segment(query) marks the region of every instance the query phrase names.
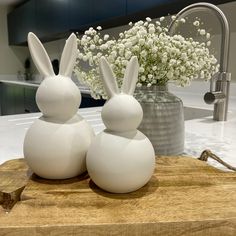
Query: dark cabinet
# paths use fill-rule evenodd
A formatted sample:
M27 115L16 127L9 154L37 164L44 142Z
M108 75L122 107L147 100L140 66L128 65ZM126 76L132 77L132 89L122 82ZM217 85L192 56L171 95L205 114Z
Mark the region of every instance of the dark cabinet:
M4 115L20 114L24 113L24 87L11 84L1 83L1 114Z
M69 0L69 26L70 30L81 30L86 29L86 28L92 21L92 6L93 0L81 0L77 1L73 0Z
M190 4L199 1L193 0L112 0L35 0L28 0L8 14L9 45L26 45L27 35L29 31L35 32L43 42L55 40L61 38L66 38L71 31L78 31L82 32L90 26L96 27L99 23L105 28L107 28L126 24L130 21L137 21L148 16L155 18L169 14L174 14L184 7ZM209 0L214 4L219 4L234 1L232 0Z
M98 1L91 1L93 2L92 9L92 21L95 22L107 21L113 18L121 17L126 15L126 0L117 0L113 1L109 0L99 0L99 4Z
M15 85L13 86L14 96L14 106L15 114L20 114L24 113L25 109L24 104L24 87Z
M38 106L37 106L35 98L36 94L37 88L33 87L24 87L24 112L26 113L39 112Z
M0 99L1 111L1 115L6 115L21 114L25 113L38 112L39 110L36 103L35 98L35 96L37 89L36 87L31 87L19 85L4 83L0 83L1 94Z
M125 16L126 12L126 0L117 0L113 1L107 0L101 0L97 1L93 0L29 0L8 14L8 21L9 43L11 45L26 45L28 31L36 33L39 38L44 42L67 37L71 31L83 31L89 27L94 26L101 22L107 22L111 19L115 19L118 17Z
M106 101L102 99L98 99L98 100L91 97L90 95L86 94L82 94L82 99L81 103L80 108L92 107L103 106L105 102Z
M47 40L54 36L55 40L60 34L65 32L68 31L69 27L69 6L68 1L60 0L36 0L36 25L38 37L39 37L44 40Z
M6 84L2 84L1 82L1 113L2 115L9 114L14 114L15 110L14 109L14 90Z
M61 38L60 34L67 32L69 29L69 6L68 1L48 0L30 0L25 3L14 10L8 14L8 25L9 45L26 45L28 32L32 31L32 32L36 33L39 38L44 41L49 41L50 39L54 39Z
M146 10L153 7L164 4L168 2L168 0L145 0L146 1L140 0L127 0L127 14L129 14L141 11ZM172 0L169 0L170 1Z
M35 14L36 14L35 7L36 0L30 0L13 11L8 14L8 36L9 44L12 45L19 45L26 42L27 40L27 36L28 32L32 31L36 33L36 29Z
M106 26L110 24L108 22L112 19L116 19L119 17L124 17L126 14L126 0L117 0L113 1L107 0L101 0L97 1L93 0L79 0L81 1L70 0L69 3L69 25L70 31L83 31L87 29L92 26L94 27L101 23Z

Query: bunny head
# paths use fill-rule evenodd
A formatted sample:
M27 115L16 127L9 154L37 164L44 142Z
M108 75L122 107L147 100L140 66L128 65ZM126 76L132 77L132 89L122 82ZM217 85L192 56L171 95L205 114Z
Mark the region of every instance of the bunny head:
M28 35L28 43L30 52L33 60L37 68L40 73L44 78L37 91L36 96L36 101L39 108L44 116L59 119L67 119L75 115L80 105L81 101L81 96L80 92L78 88L70 78L75 63L77 52L77 40L75 34L71 34L67 40L61 57L59 74L55 75L48 55L45 49L40 41L35 34L30 32Z
M139 68L137 57L133 56L129 62L126 69L122 86L121 91L119 89L115 78L112 70L110 66L105 57L101 57L100 62L100 70L103 83L104 87L109 99L103 107L102 112L102 118L105 125L108 129L117 132L124 132L133 130L137 129L142 120L143 114L142 108L138 101L131 95L133 95L138 77L138 66Z

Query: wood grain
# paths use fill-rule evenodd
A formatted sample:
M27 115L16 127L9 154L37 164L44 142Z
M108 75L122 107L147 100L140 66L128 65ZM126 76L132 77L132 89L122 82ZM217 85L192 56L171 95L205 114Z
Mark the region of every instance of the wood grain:
M209 166L204 162L188 157L158 157L155 173L149 183L138 191L127 194L113 194L102 191L90 180L87 174L71 179L60 181L45 180L33 175L21 194L21 201L17 202L9 214L0 214L0 235L87 235L133 235L198 236L202 235L213 236L236 236L236 174L231 172L224 172ZM2 172L0 167L0 177Z
M20 198L20 195L28 181L32 173L30 172L28 167L23 159L14 159L16 160L11 160L6 162L0 166L0 203L1 207L0 209L7 211L9 211Z

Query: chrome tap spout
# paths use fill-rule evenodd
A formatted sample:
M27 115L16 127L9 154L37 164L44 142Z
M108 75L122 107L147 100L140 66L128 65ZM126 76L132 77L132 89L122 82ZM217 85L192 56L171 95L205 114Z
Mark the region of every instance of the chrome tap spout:
M199 11L206 10L213 12L218 19L221 25L221 43L220 66L219 73L217 73L216 83L213 78L211 79L210 92L205 94L204 99L207 104L214 104L214 108L213 119L219 121L227 121L228 106L230 85L231 73L228 72L229 50L230 35L229 26L227 19L222 11L216 6L209 3L201 2L199 3L191 4L183 9L177 14L175 19L171 23L169 27L169 34L172 35L174 30L176 21L185 16L193 12ZM212 91L214 82L215 82L215 91Z

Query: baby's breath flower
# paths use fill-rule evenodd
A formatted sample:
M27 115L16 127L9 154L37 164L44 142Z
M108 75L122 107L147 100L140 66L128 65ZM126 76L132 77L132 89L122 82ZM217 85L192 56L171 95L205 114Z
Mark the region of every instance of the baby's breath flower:
M199 35L205 35L206 33L205 29L200 29L199 33L201 34Z
M209 47L211 45L211 41L209 41L205 44Z
M142 57L146 57L147 56L147 52L144 50L143 51L142 50L140 54Z
M130 51L127 51L125 54L125 58L128 60L131 58L132 54Z
M134 51L138 51L139 50L139 46L137 45L136 44L133 48Z
M141 76L141 81L145 82L146 80L146 76L142 75L144 76Z
M145 40L141 38L140 40L139 38L139 43L140 45L144 45L145 41Z
M83 54L81 53L78 54L78 59L83 59Z
M139 68L139 72L142 73L145 71L143 67L140 66Z
M133 42L129 41L125 43L125 47L127 48L131 48L132 47L132 43Z
M165 17L163 16L164 17L160 17L160 22L164 21Z
M172 79L173 77L173 72L172 71L168 71L168 73L166 75L168 79Z
M148 31L149 31L150 35L151 34L155 33L155 28L154 27L150 27Z
M177 85L184 86L188 85L193 79L200 78L207 80L215 73L219 71L219 66L215 57L210 52L208 47L211 45L210 34L203 29L199 29L200 22L197 18L192 24L198 28L194 28L200 35L204 36L204 42L200 43L192 38L187 38L177 34L172 36L168 35L168 27L164 27L161 22L166 18L161 17L159 21L152 23L151 18L147 18L146 21L139 21L135 23L129 23L130 28L120 33L116 39L110 39L109 34L102 35L99 31L103 29L99 25L96 30L91 27L85 33L82 37L77 39L78 48L76 65L74 71L80 80L91 89L91 95L95 98L107 98L100 76L99 67L99 61L101 56L105 56L109 62L118 82L119 86L121 86L126 67L130 58L134 55L138 56L139 64L139 74L137 87L145 86L150 87L156 84L164 85L168 81L174 81ZM185 23L186 19L181 18L183 19L179 21ZM172 16L173 21L176 16ZM84 64L89 65L84 68Z
M86 62L88 58L87 57L85 54L82 59L83 59L84 62Z
M93 44L91 46L90 44L90 49L93 50L97 47Z
M106 34L104 36L104 40L108 40L109 36L110 35Z
M198 27L200 24L201 23L197 20L193 22L193 25Z

